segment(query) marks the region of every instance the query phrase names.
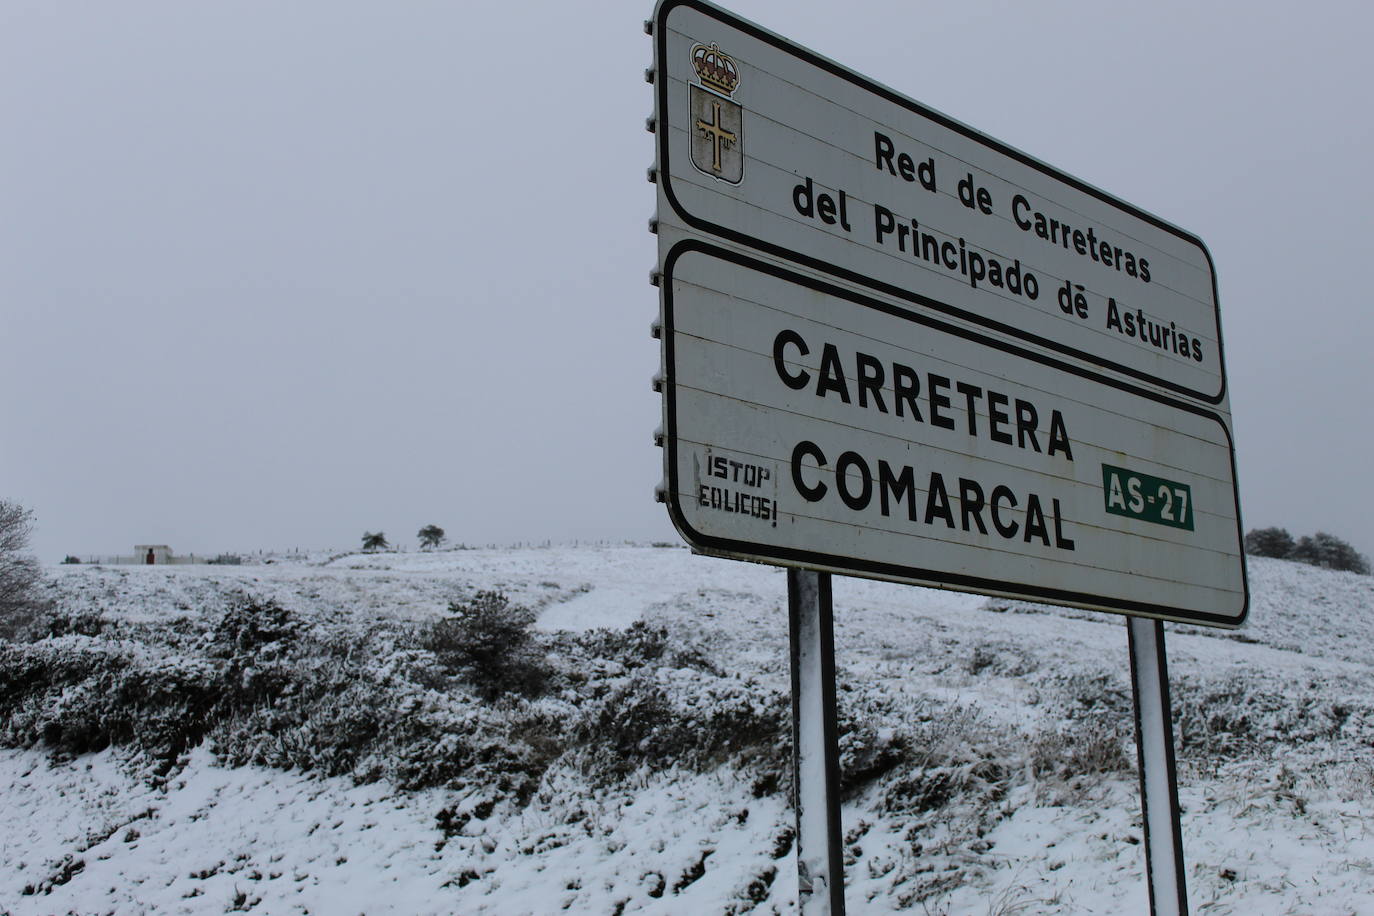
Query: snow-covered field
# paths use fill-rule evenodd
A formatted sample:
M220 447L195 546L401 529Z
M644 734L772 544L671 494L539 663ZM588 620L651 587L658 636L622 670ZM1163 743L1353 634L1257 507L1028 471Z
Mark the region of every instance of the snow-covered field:
M50 589L60 620L44 638L0 647L0 688L5 701L0 760L0 912L13 914L198 913L788 913L797 894L785 778L788 749L774 729L787 708L786 577L773 568L694 557L684 550L620 545L283 558L252 566L53 568ZM1125 623L1119 618L838 577L834 586L844 765L847 897L851 913L1118 914L1147 912L1131 724ZM1251 624L1237 633L1167 626L1190 903L1194 914L1374 914L1374 579L1253 558ZM424 626L487 589L538 612L533 650L549 679L545 690L490 699L437 663ZM280 632L228 627L245 602L282 609ZM252 702L181 701L177 685L226 684ZM380 729L358 717L374 704L392 716ZM336 676L354 670L368 677L358 692Z

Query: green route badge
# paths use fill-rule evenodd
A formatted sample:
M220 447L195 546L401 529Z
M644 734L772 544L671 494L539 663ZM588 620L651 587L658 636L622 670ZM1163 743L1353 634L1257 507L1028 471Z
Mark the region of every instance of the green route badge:
M1102 466L1105 508L1108 513L1193 531L1194 523L1191 488L1187 485L1105 464Z

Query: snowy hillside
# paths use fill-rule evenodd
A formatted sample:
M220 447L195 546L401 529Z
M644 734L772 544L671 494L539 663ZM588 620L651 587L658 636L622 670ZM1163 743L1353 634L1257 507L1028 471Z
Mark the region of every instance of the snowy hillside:
M559 547L275 559L256 565L51 569L54 612L0 647L0 818L0 913L117 913L788 913L797 892L788 803L786 584L781 570L648 547ZM849 908L855 913L1116 914L1146 912L1125 629L1122 618L837 577L834 584ZM1167 626L1188 883L1193 913L1374 913L1374 579L1276 561L1251 560L1251 623L1239 633ZM519 621L518 605L533 611L534 628L496 661L480 654L450 603L474 620Z

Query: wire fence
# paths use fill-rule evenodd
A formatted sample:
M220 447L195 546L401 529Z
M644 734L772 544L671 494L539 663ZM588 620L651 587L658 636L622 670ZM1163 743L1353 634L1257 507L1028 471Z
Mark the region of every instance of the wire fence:
M215 562L229 562L220 558L210 558L192 554L167 557L157 557L154 563L149 563L146 556L131 555L109 556L92 556L80 559L82 564L99 565L186 565L203 564Z

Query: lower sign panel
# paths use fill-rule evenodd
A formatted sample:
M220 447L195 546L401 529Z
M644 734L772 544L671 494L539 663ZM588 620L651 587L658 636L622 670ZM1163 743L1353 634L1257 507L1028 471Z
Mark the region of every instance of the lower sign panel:
M717 555L1219 626L1239 626L1248 607L1229 417L1217 409L1112 379L981 331L892 307L881 300L705 243L685 241L672 248L664 262L666 456L670 511L681 534L698 551Z

